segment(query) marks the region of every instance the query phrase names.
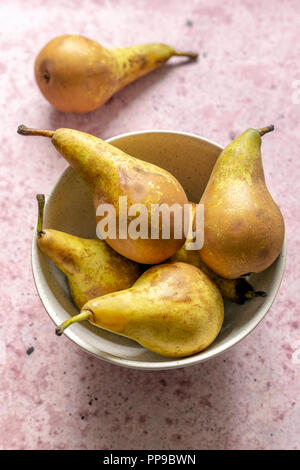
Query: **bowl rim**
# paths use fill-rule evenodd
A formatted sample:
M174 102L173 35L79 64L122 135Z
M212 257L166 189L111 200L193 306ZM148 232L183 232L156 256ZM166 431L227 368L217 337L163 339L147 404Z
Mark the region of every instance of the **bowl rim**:
M182 358L166 360L162 357L162 361L147 362L121 358L113 354L102 351L95 352L89 349L88 345L74 329L70 328L64 332L65 336L84 351L92 355L109 363L132 369L149 370L164 370L180 368L198 364L214 358L227 351L237 344L250 334L259 324L264 318L275 300L281 284L285 270L286 262L286 233L281 252L276 260L279 264L278 274L274 279L271 289L263 304L259 307L254 318L235 336L217 347L212 352L209 348L194 355ZM39 298L47 313L56 326L58 326L54 319L51 303L44 291L43 282L46 282L41 270L39 268L38 253L38 249L36 241L36 226L35 224L31 248L31 264L34 281ZM224 147L209 139L203 137L196 134L182 131L160 129L125 132L104 140L109 143L119 139L136 135L157 133L166 134L175 134L179 136L191 137L203 141L216 147L222 151ZM48 196L46 198L45 209L52 195L56 190L65 174L69 170L70 166L68 166L59 177Z

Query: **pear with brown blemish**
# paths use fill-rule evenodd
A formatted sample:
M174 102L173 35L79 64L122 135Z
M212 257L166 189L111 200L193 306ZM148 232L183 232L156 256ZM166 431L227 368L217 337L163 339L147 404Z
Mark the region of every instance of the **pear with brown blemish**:
M83 306L81 313L67 320L55 330L57 334L61 335L65 329L75 322L86 320L101 328L127 337L136 341L146 348L158 354L169 357L182 357L194 354L208 347L218 335L222 326L224 317L224 307L222 297L216 285L202 272L194 266L185 263L177 262L152 267L143 273L131 288L91 300Z
M261 150L261 136L273 130L275 126L269 126L262 129L249 129L234 140L223 150L214 167L208 183L200 202L204 205L204 246L199 252L202 260L216 273L225 278L237 278L248 273L259 273L269 267L279 255L282 248L284 237L284 221L280 209L274 201L266 185L263 168Z
M43 95L54 107L61 111L79 113L92 111L104 104L112 95L130 83L164 64L167 60L174 56L184 56L194 59L198 55L194 53L178 52L168 45L162 44L150 44L111 49L106 49L96 42L83 36L75 35L62 35L53 39L45 45L38 55L35 61L35 75L37 83Z
M109 204L114 207L116 214L116 232L112 231L106 239L107 243L120 254L136 262L147 264L157 264L164 261L174 254L184 242L184 225L181 220L177 231L175 217L170 217L170 238L163 238L161 213L153 222L152 211L152 204L165 204L169 207L176 204L182 207L189 202L180 183L167 171L157 166L133 157L101 139L86 133L71 129L62 128L55 131L39 130L30 129L23 125L18 127L18 133L24 135L38 135L51 138L53 144L89 187L93 197L96 214L99 206L103 204ZM130 231L132 220L138 218L129 213L131 206L135 205L134 209L138 208L137 203L144 211L144 219L147 223L148 233L137 239L131 236ZM127 208L120 210L120 196L125 196ZM106 222L107 214L97 216L97 223L102 221ZM151 237L151 230L154 226L157 231L157 238ZM104 237L105 226L101 232Z
M41 252L55 264L67 277L71 296L74 302L79 309L89 300L98 296L125 289L133 285L142 272L141 268L138 264L124 258L109 247L103 240L95 239L86 239L75 236L56 230L43 228L43 214L45 199L43 194L37 195L39 207L39 216L37 228L37 243Z

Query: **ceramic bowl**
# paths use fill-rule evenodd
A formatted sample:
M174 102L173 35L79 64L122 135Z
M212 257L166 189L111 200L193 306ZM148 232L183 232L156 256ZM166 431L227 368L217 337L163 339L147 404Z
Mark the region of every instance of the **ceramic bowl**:
M284 273L286 250L285 243L281 253L271 267L259 274L251 276L251 283L255 289L267 292L267 297L255 299L241 306L225 301L225 318L223 326L217 338L206 350L189 357L178 359L170 359L155 354L145 349L134 341L100 329L87 322L74 324L64 332L66 336L84 350L99 358L121 366L139 369L170 369L193 365L213 358L232 347L248 335L264 317L270 308L276 296ZM190 200L198 202L206 185L213 167L222 147L213 142L198 136L181 132L167 131L141 131L118 136L107 141L131 155L165 168L175 176L183 186ZM88 238L95 238L95 220L92 199L88 189L71 167L68 167L59 179L46 202L44 218L44 226ZM53 322L57 325L78 312L70 297L66 279L62 272L38 250L34 233L32 248L32 264L34 277L38 293L45 308Z

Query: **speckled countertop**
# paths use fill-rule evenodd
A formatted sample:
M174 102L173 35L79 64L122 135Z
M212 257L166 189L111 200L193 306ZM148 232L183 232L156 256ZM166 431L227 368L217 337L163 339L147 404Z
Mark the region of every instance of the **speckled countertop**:
M26 0L0 2L0 60L1 164L0 195L1 200L0 327L0 449L299 449L300 426L299 381L300 360L299 261L300 95L293 87L300 78L300 5L298 0L232 1L177 0L51 1ZM23 139L16 134L17 124L24 123L33 127L56 128L61 126L72 127L107 138L121 133L142 129L172 129L196 133L225 145L233 137L247 128L275 124L276 132L264 142L264 165L267 183L285 217L288 245L288 258L285 276L277 298L266 318L250 336L225 354L201 365L172 371L151 372L130 370L105 363L85 353L65 338L57 339L53 334L53 325L42 306L35 289L30 266L31 237L36 217L36 192L48 193L67 164L49 145L39 139ZM148 42L165 42L182 49L200 51L198 63L175 66L176 60L126 88L102 108L90 114L80 116L63 114L53 109L40 94L33 77L33 61L38 51L51 38L62 33L81 33L107 46L117 46Z

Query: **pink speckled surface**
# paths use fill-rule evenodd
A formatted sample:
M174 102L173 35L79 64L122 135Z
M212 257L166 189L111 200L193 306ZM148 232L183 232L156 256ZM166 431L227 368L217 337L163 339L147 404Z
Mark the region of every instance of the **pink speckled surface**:
M177 0L51 1L25 1L0 1L0 39L1 167L0 196L1 200L0 329L0 449L299 449L300 426L299 381L300 358L299 277L299 252L300 104L292 104L293 80L300 80L300 6L298 0L232 1ZM37 211L35 197L36 192L49 192L67 164L44 139L22 138L16 134L17 124L43 128L72 127L107 138L120 133L142 129L172 129L196 133L225 145L235 135L250 126L257 127L274 123L277 129L263 144L265 174L271 192L280 205L286 221L288 252L286 273L278 296L266 318L253 333L227 353L209 362L185 369L157 372L135 371L114 366L91 357L65 338L58 339L53 333L53 324L41 305L33 282L30 263L31 238ZM40 48L51 38L62 33L81 33L109 47L148 42L165 42L182 49L200 51L198 63L175 67L175 61L123 90L101 109L87 115L68 115L55 111L41 96L33 78L33 61ZM31 347L35 349L30 355L25 352Z

